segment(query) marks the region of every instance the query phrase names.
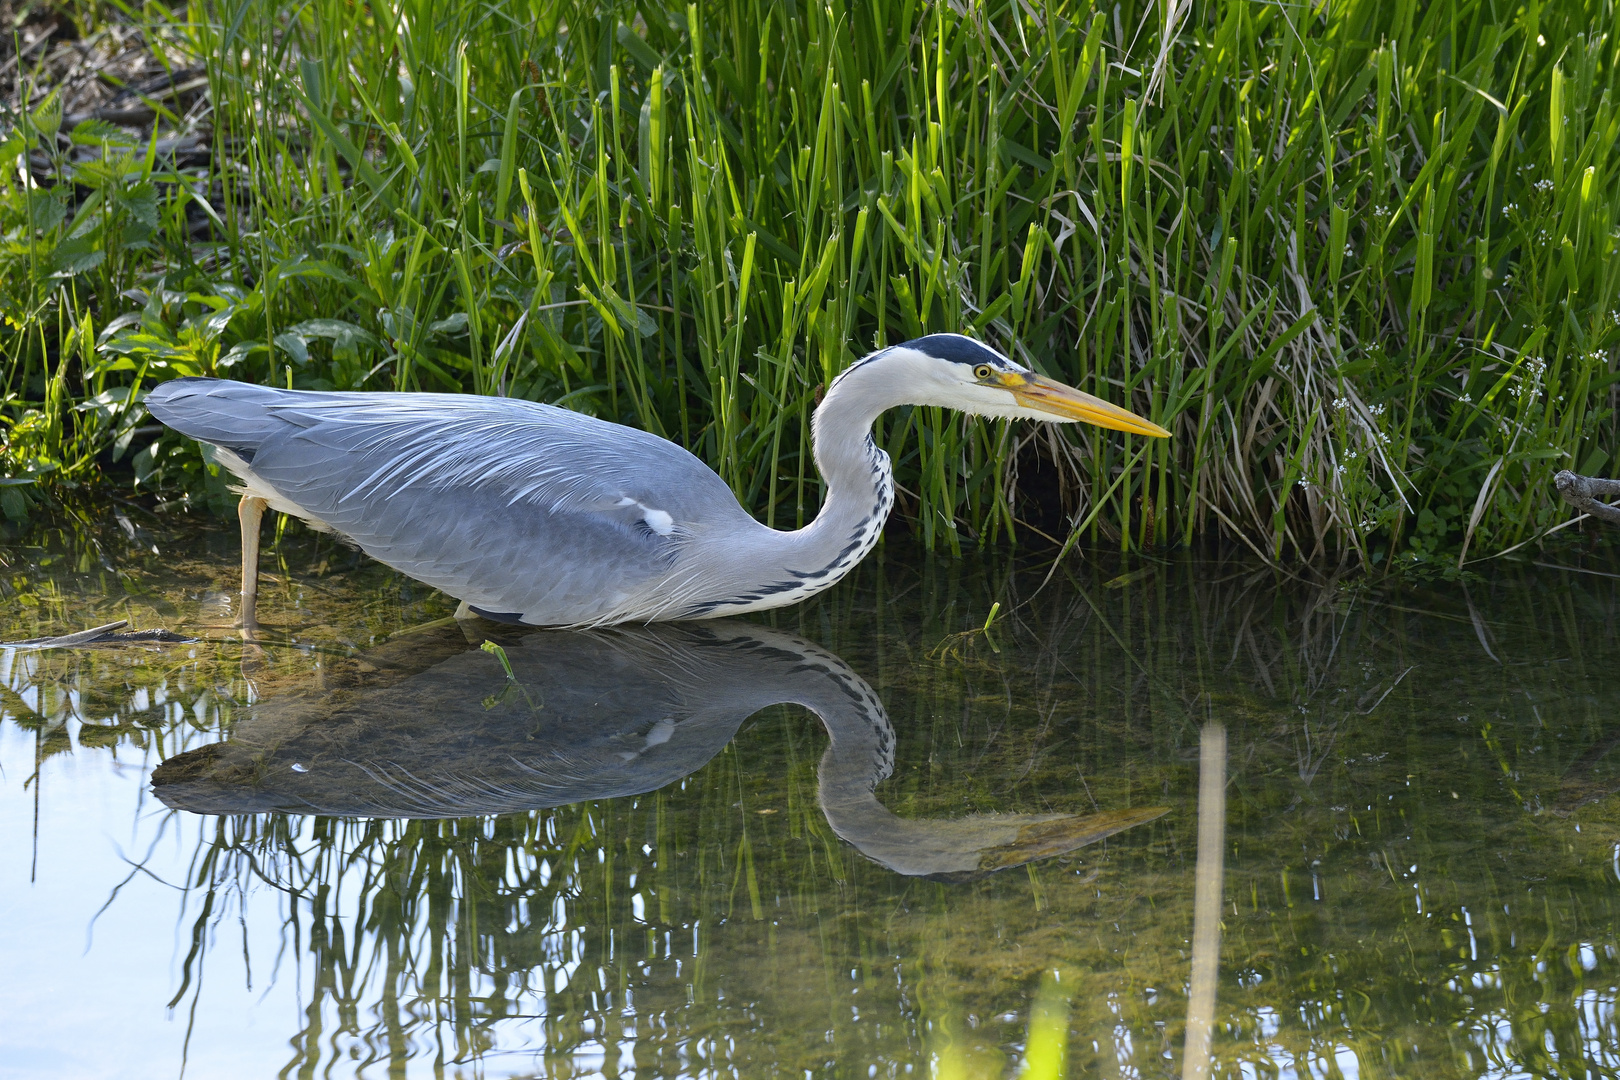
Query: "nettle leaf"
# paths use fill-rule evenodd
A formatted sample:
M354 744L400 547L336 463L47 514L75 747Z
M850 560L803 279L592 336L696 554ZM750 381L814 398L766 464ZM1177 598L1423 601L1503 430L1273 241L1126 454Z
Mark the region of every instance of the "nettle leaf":
M66 212L65 202L54 189L47 191L34 189L28 192L20 209L22 221L26 224L30 222L36 231L49 233L59 227L65 218Z
M155 231L153 227L140 220L129 220L121 231L120 242L121 246L128 248L148 249L150 246L147 242Z
M146 181L133 186L123 197L133 219L153 230L159 228L159 221L156 186L152 181Z
M105 253L94 245L90 239L83 237L72 237L61 242L51 255L52 277L70 277L97 267L104 261Z
M90 119L77 124L69 135L74 144L96 146L104 143L122 147L134 147L136 143L129 133L122 128L105 120Z
M58 88L51 90L45 101L34 110L31 116L32 126L46 139L53 139L59 130L63 117L63 100Z

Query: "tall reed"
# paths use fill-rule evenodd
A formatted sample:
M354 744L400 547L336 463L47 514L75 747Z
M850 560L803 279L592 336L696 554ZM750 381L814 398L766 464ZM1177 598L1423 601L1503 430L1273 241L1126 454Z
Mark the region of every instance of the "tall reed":
M208 165L187 167L100 120L62 132L61 100L36 82L3 145L5 356L11 475L92 472L96 454L142 427L131 393L171 375L206 372L294 386L499 392L540 398L654 430L690 446L772 525L802 523L818 504L807 417L829 379L865 350L937 330L972 332L1033 366L1151 416L1177 434L1169 443L963 420L924 408L890 414L879 436L899 467L903 511L930 547L1017 535L1020 516L1129 551L1219 531L1267 554L1381 560L1500 551L1565 516L1545 481L1556 467L1603 471L1615 450L1617 304L1614 15L1574 0L1504 10L1483 0L1417 2L924 5L910 0L805 5L777 0L693 4L387 0L369 5L195 0L182 10L143 9L147 38L162 55L207 66ZM136 456L141 480L200 485L194 449L163 439ZM1019 478L1055 466L1044 509L1018 499ZM25 151L38 187L15 180ZM85 34L113 10L85 8Z

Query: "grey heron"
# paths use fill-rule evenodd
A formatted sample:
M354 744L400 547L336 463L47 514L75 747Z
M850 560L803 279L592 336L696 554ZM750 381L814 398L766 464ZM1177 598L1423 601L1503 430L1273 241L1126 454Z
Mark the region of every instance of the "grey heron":
M170 808L213 814L280 812L390 818L443 818L526 812L589 800L632 796L657 790L702 768L730 741L747 718L772 704L798 704L819 716L830 739L818 769L818 801L833 831L873 860L903 874L960 881L1078 848L1165 814L1166 807L1139 807L1088 814L973 814L951 819L899 817L878 802L874 789L894 769L896 736L877 692L838 656L795 635L735 620L586 631L512 630L503 635L505 665L451 627L421 628L359 654L366 668L350 672L340 660L328 674L338 688L291 692L258 700L225 741L173 756L152 772L153 793Z
M461 601L465 610L498 621L557 627L700 619L767 609L797 602L835 584L873 548L893 503L893 475L888 456L871 438L878 415L897 405L934 405L988 417L1084 422L1146 436L1167 437L1167 430L1120 407L1044 377L965 335L936 334L877 350L837 376L813 416L813 454L826 486L825 502L814 521L797 531L776 531L751 518L719 476L685 449L652 434L554 406L509 398L442 394L293 391L209 378L182 378L159 384L146 396L145 407L167 426L215 448L215 458L241 482L244 626L253 625L259 517L267 506L339 534L374 558Z

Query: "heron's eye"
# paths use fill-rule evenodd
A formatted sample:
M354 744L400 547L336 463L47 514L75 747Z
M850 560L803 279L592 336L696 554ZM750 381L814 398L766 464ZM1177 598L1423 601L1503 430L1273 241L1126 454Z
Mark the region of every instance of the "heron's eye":
M974 372L976 379L983 381L988 381L992 375L992 368L988 365L982 364L975 367Z

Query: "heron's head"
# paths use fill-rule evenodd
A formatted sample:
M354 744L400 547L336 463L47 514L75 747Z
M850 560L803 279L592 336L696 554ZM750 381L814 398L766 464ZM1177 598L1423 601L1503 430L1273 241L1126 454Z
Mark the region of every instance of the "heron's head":
M961 334L932 334L888 348L868 358L890 368L904 381L907 398L911 403L947 407L975 415L1066 422L1084 421L1101 427L1166 438L1171 432L1125 409L1035 373L985 345Z

